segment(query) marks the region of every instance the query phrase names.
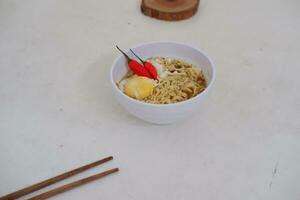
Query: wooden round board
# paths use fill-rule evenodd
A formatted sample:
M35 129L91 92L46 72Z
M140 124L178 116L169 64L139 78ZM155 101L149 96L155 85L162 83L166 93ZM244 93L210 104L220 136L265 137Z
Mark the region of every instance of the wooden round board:
M200 0L142 0L141 9L144 14L148 16L163 20L171 21L175 21L189 18L191 17L197 12Z

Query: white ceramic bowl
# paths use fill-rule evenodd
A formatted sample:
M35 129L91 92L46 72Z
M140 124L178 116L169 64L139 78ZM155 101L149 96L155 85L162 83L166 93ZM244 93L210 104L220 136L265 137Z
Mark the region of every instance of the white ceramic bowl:
M128 71L127 62L124 56L120 54L120 56L116 58L112 65L110 73L110 78L113 90L119 103L131 114L141 119L152 123L161 124L168 124L186 119L196 112L200 110L201 104L211 89L215 76L214 64L208 56L202 51L194 47L184 44L172 42L155 42L151 43L141 44L131 48L143 58L158 56L176 58L181 59L196 66L201 68L207 80L208 84L207 88L200 94L188 100L182 102L171 104L152 104L139 101L127 96L118 88L116 84L125 74ZM128 51L126 51L130 57L134 58L134 56Z

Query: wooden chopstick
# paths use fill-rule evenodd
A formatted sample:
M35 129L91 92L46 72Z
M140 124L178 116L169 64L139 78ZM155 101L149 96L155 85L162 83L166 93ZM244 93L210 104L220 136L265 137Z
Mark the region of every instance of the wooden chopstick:
M98 174L84 178L79 180L62 186L49 191L36 196L28 199L29 200L43 200L53 196L61 193L72 189L79 186L95 180L103 177L116 172L120 170L118 168L114 168Z
M111 156L105 158L89 164L83 166L70 171L64 173L54 177L38 183L22 189L12 193L8 194L4 196L0 197L0 200L11 200L16 199L23 196L38 190L55 183L72 176L82 172L86 170L94 167L104 163L113 159L113 157Z

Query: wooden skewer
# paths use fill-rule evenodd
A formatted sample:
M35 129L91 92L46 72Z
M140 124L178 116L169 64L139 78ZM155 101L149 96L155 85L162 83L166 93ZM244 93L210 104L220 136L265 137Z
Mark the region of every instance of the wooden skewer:
M11 200L16 199L23 196L38 190L55 183L72 176L82 172L86 170L94 167L104 163L113 159L113 157L111 156L105 158L92 163L86 165L64 173L54 177L38 183L22 189L12 193L8 194L4 196L0 197L0 200Z
M120 170L118 168L114 168L98 174L85 178L79 180L62 186L49 191L36 196L28 199L29 200L43 200L53 196L61 193L72 189L79 186L95 180L103 177L116 172Z

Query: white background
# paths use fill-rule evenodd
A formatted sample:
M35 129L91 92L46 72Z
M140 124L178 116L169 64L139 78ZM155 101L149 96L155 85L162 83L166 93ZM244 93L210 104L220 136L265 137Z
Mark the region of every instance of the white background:
M164 22L141 15L139 8L140 1L94 0L0 0L0 196L74 168L110 155L116 157L113 161L67 181L74 180L113 167L120 167L119 173L59 195L52 199L161 200L174 199L241 200L265 199L274 200L299 200L300 196L300 14L300 0L201 0L199 13L189 20L177 22ZM189 43L206 51L215 62L217 70L216 82L204 108L188 121L168 126L156 126L141 121L127 114L115 100L112 94L108 74L111 63L119 53L113 46L117 44L124 49L145 41L168 40Z

